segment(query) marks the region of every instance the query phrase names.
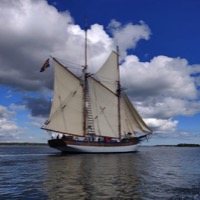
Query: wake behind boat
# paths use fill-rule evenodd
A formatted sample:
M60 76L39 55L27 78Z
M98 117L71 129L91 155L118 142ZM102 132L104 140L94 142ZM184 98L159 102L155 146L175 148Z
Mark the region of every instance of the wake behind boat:
M57 149L63 152L86 153L118 153L133 152L138 149L138 145L142 140L144 138L153 133L144 122L132 104L125 92L121 87L120 81L119 64L119 52L112 52L104 64L96 74L92 74L88 72L87 59L87 29L85 32L85 51L85 65L83 68L83 73L81 77L76 76L73 72L59 62L56 58L52 58L55 71L54 84L54 95L49 118L42 128L48 131L56 132L63 135L62 138L53 138L48 141L49 146ZM141 136L136 137L136 133L141 133Z

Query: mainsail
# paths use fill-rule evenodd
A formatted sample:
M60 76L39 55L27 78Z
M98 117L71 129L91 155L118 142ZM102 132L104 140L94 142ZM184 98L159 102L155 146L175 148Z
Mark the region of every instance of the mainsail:
M130 132L132 133L139 132L143 133L146 132L152 132L144 122L125 93L119 96L118 90L119 82L118 55L116 52L112 52L100 70L95 75L87 74L86 78L87 88L88 96L87 94L86 115L84 112L84 91L83 89L84 85L82 80L77 77L55 59L54 60L55 71L54 88L54 96L50 116L44 128L45 129L65 134L65 133L75 135L84 136L84 116L86 120L90 120L90 123L86 122L87 126L92 126L95 135L107 137L118 138ZM89 134L90 127L86 127L86 134ZM119 123L121 132L119 134ZM120 107L120 113L118 110Z
M81 83L81 81L73 74L67 69L62 66L58 61L54 59L55 76L54 79L54 96L49 119L46 123L45 129L57 132L64 133L73 134L82 136L83 134L83 89Z
M103 85L94 79L90 77L88 80L89 81L89 85L90 99L92 113L94 124L95 130L95 134L99 136L119 137L118 132L118 122L117 101L117 96L107 88Z
M120 123L118 120L118 114L117 88L118 90L117 84L119 80L118 69L118 55L116 52L112 52L104 64L96 74L95 77L101 82L94 81L90 81L91 89L90 88L91 98L91 103L93 106L93 116L96 116L94 122L97 135L100 135L114 137L119 137L119 133L118 126L119 122L121 125L121 136L125 135L130 132L133 133L139 132L140 133L148 132L152 132L142 119L132 104L125 92L120 96ZM102 121L103 127L99 127Z

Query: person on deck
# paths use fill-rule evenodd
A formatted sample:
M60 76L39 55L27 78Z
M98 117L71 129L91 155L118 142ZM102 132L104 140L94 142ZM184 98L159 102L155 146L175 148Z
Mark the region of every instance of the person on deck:
M110 142L110 138L109 137L105 137L105 142L108 143Z

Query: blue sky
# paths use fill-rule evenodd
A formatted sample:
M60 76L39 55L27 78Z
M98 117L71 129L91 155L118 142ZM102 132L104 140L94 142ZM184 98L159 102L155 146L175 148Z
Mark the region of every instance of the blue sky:
M39 72L42 65L48 56L52 55L66 62L70 61L79 65L83 65L84 23L85 15L88 19L88 32L90 61L88 61L90 66L96 69L103 63L102 58L106 59L110 51L119 45L121 58L121 72L123 85L128 88L127 92L133 103L148 125L155 130L155 134L148 143L143 143L148 145L161 144L200 143L200 129L199 125L200 113L200 101L199 97L200 79L200 58L199 54L200 38L200 14L199 10L200 0L170 0L166 1L154 0L103 0L99 1L89 0L82 1L78 0L62 0L58 1L52 0L29 0L25 1L21 0L0 1L0 27L1 31L0 40L0 138L1 142L46 142L48 134L40 128L47 117L52 96L53 78L53 69L49 68L43 73Z

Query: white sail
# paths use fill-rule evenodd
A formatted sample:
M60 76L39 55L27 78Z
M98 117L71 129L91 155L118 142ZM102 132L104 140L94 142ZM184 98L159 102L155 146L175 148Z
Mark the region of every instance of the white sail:
M138 132L143 133L143 131L152 132L145 123L140 116L137 111L132 104L129 99L126 95L127 94L123 94L121 101L121 125L122 135L129 133L127 132L135 133L133 132Z
M66 133L78 135L83 135L83 91L82 86L80 80L58 62L55 60L54 64L55 70L54 90L54 94L53 101L51 109L50 116L46 124L45 129L54 131L62 133Z
M89 86L91 105L93 118L94 120L94 124L96 135L99 135L113 137L119 137L119 133L118 126L119 128L118 107L118 103L116 94L117 88L117 84L119 80L118 73L118 64L117 59L118 56L116 52L112 52L107 60L100 70L98 71L96 75L98 78L99 82L94 80L93 78L89 78ZM144 131L151 132L151 131L148 127L144 122L128 98L125 94L121 98L120 102L121 128L121 134L122 136L130 132L132 133L137 132L143 133Z
M118 137L119 137L118 130L118 119L117 100L117 96L112 92L104 86L97 81L91 77L88 78L89 86L90 102L91 106L94 125L95 130L95 134L99 136Z
M117 89L117 82L119 78L118 75L118 56L116 52L112 52L104 64L96 74L101 83L113 92L116 93Z

